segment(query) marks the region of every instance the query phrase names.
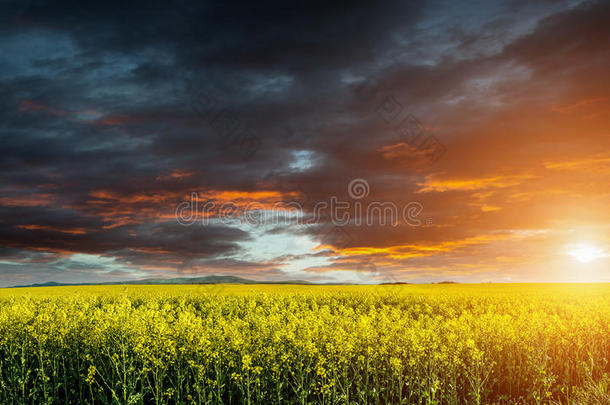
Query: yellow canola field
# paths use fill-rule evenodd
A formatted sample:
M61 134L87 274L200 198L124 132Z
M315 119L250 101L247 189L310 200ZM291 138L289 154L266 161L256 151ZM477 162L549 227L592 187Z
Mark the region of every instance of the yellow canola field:
M337 286L273 285L129 285L0 289L0 403L5 404L111 404L285 404L463 404L608 403L610 340L610 284L462 284L458 285Z

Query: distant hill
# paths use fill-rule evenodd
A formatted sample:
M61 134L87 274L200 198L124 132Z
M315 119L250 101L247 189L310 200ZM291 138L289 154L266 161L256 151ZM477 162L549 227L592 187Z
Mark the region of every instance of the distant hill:
M67 285L55 282L47 282L45 283L39 283L28 285L22 285L9 287L7 288L12 288L31 287L43 287L58 286Z
M182 277L165 279L161 278L154 278L138 280L126 281L95 283L61 283L53 282L39 283L27 285L18 285L9 288L43 287L62 286L100 285L143 285L166 284L296 284L303 285L314 284L307 281L301 280L267 281L259 281L233 276L206 276L204 277Z

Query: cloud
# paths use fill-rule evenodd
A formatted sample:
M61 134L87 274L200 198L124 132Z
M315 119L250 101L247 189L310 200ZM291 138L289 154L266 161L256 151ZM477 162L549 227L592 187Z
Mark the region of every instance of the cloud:
M181 2L86 3L66 0L59 2L36 1L19 8L12 2L0 6L2 23L0 46L0 137L0 245L9 252L3 275L7 283L28 278L132 278L150 274L227 272L261 278L306 276L303 269L325 269L322 259L370 274L367 260L376 257L376 267L410 271L419 280L450 275L449 268L457 262L463 278L507 272L506 262L495 257L519 257L513 247L488 238L518 229L543 229L607 221L607 156L599 151L608 150L607 79L608 2L545 2L533 4L511 1L456 7L449 3L351 2L289 4L279 2L216 4ZM240 227L232 223L181 227L175 220L175 207L195 193L203 200L245 208L251 202L268 209L278 202L299 201L308 215L316 204L334 197L353 203L346 186L355 178L367 179L371 193L364 202L391 202L401 207L416 200L424 207L420 217L428 226L346 226L337 234L324 217L317 226ZM292 251L259 261L251 259L253 241L276 235L327 249L305 253ZM405 118L412 117L447 150L433 162L406 140ZM75 254L93 255L104 269L60 261ZM527 257L513 278L543 268Z

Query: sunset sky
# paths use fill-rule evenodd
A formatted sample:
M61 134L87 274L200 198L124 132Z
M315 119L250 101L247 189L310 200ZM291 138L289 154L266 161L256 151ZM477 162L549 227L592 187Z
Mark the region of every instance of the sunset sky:
M12 1L0 4L0 179L0 286L46 282L98 282L160 277L231 275L260 280L307 280L317 282L429 282L610 281L610 2L566 1L503 1L339 2L259 2L139 1L82 5L80 1ZM336 198L349 204L350 222L336 225L326 215L302 225L288 221L249 223L238 215L228 221L216 211L198 213L195 223L178 223L176 208L190 203L194 192L200 204L233 205L238 211L253 203L266 212L279 203L298 203L303 210L284 214L311 217L315 204ZM366 207L373 202L421 206L413 222L358 224L355 201ZM362 198L354 198L348 186L355 180L368 188Z

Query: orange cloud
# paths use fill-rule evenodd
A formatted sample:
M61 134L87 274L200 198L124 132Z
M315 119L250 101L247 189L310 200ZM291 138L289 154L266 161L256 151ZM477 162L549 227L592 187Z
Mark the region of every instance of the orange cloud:
M29 230L39 230L57 232L76 235L85 234L87 231L83 228L62 228L43 225L30 224L26 225L18 225L17 228Z
M418 193L456 191L469 191L493 188L503 188L516 186L536 177L536 176L528 174L515 175L474 178L452 179L443 180L435 176L427 176L425 182L416 184L421 188L417 192Z
M14 207L18 206L23 207L50 206L54 197L52 194L33 193L26 196L12 197L0 197L0 205L5 206Z
M195 172L186 170L187 169L172 169L169 174L157 176L155 180L163 180L178 179L187 178L192 176L196 173Z
M590 98L581 100L575 103L563 106L558 106L553 108L553 110L562 114L568 114L582 109L593 104L597 104L608 99L604 97L599 97L597 98Z
M201 201L213 200L219 203L235 203L256 202L266 206L266 205L289 200L298 196L297 193L283 193L279 191L270 190L252 191L226 190L211 190L197 193L197 198ZM124 204L128 204L149 203L153 204L177 202L184 200L190 200L191 196L189 191L157 191L149 193L144 193L128 195L123 195L106 190L97 190L88 194L96 200L89 200L88 203L93 204L107 204L112 202Z
M396 259L425 256L441 253L450 252L466 246L489 243L495 241L508 239L515 236L509 232L476 236L463 239L432 244L408 244L385 247L354 247L341 249L337 249L330 245L321 245L316 248L317 250L328 249L332 250L335 254L348 256L359 255L381 255Z
M593 156L587 157L586 158L563 161L553 162L548 162L544 164L547 169L560 170L567 170L588 169L592 168L597 167L608 169L608 165L610 164L610 156L606 155L597 155Z
M464 248L482 245L488 245L492 243L504 241L518 241L547 235L547 230L533 229L535 230L514 230L497 232L469 237L461 239L449 240L438 243L425 243L427 242L388 246L386 247L372 247L368 246L360 247L353 247L340 249L329 245L319 245L315 250L328 250L335 256L347 257L366 256L374 257L375 264L379 265L379 260L389 259L390 260L401 260L418 257L430 256L455 252L459 251Z
M93 197L83 205L71 208L83 210L93 215L98 216L109 223L103 226L104 229L109 229L130 224L141 223L150 220L158 221L175 220L175 209L178 204L184 201L190 202L192 198L191 191L184 190L176 191L166 191L160 190L147 193L140 193L125 195L107 190L101 189L90 192L89 196ZM285 193L274 190L246 191L234 190L208 190L196 194L201 211L205 202L209 201L215 203L211 210L197 213L200 219L212 217L218 214L213 210L225 204L232 204L239 211L247 208L258 209L280 210L284 209L288 211L295 208L280 203L292 200L297 197L298 193ZM255 203L255 207L250 205Z
M399 142L399 143L388 145L382 146L376 150L381 153L384 158L389 160L394 159L402 158L411 157L418 152L415 147L404 142ZM423 155L424 153L419 152Z

